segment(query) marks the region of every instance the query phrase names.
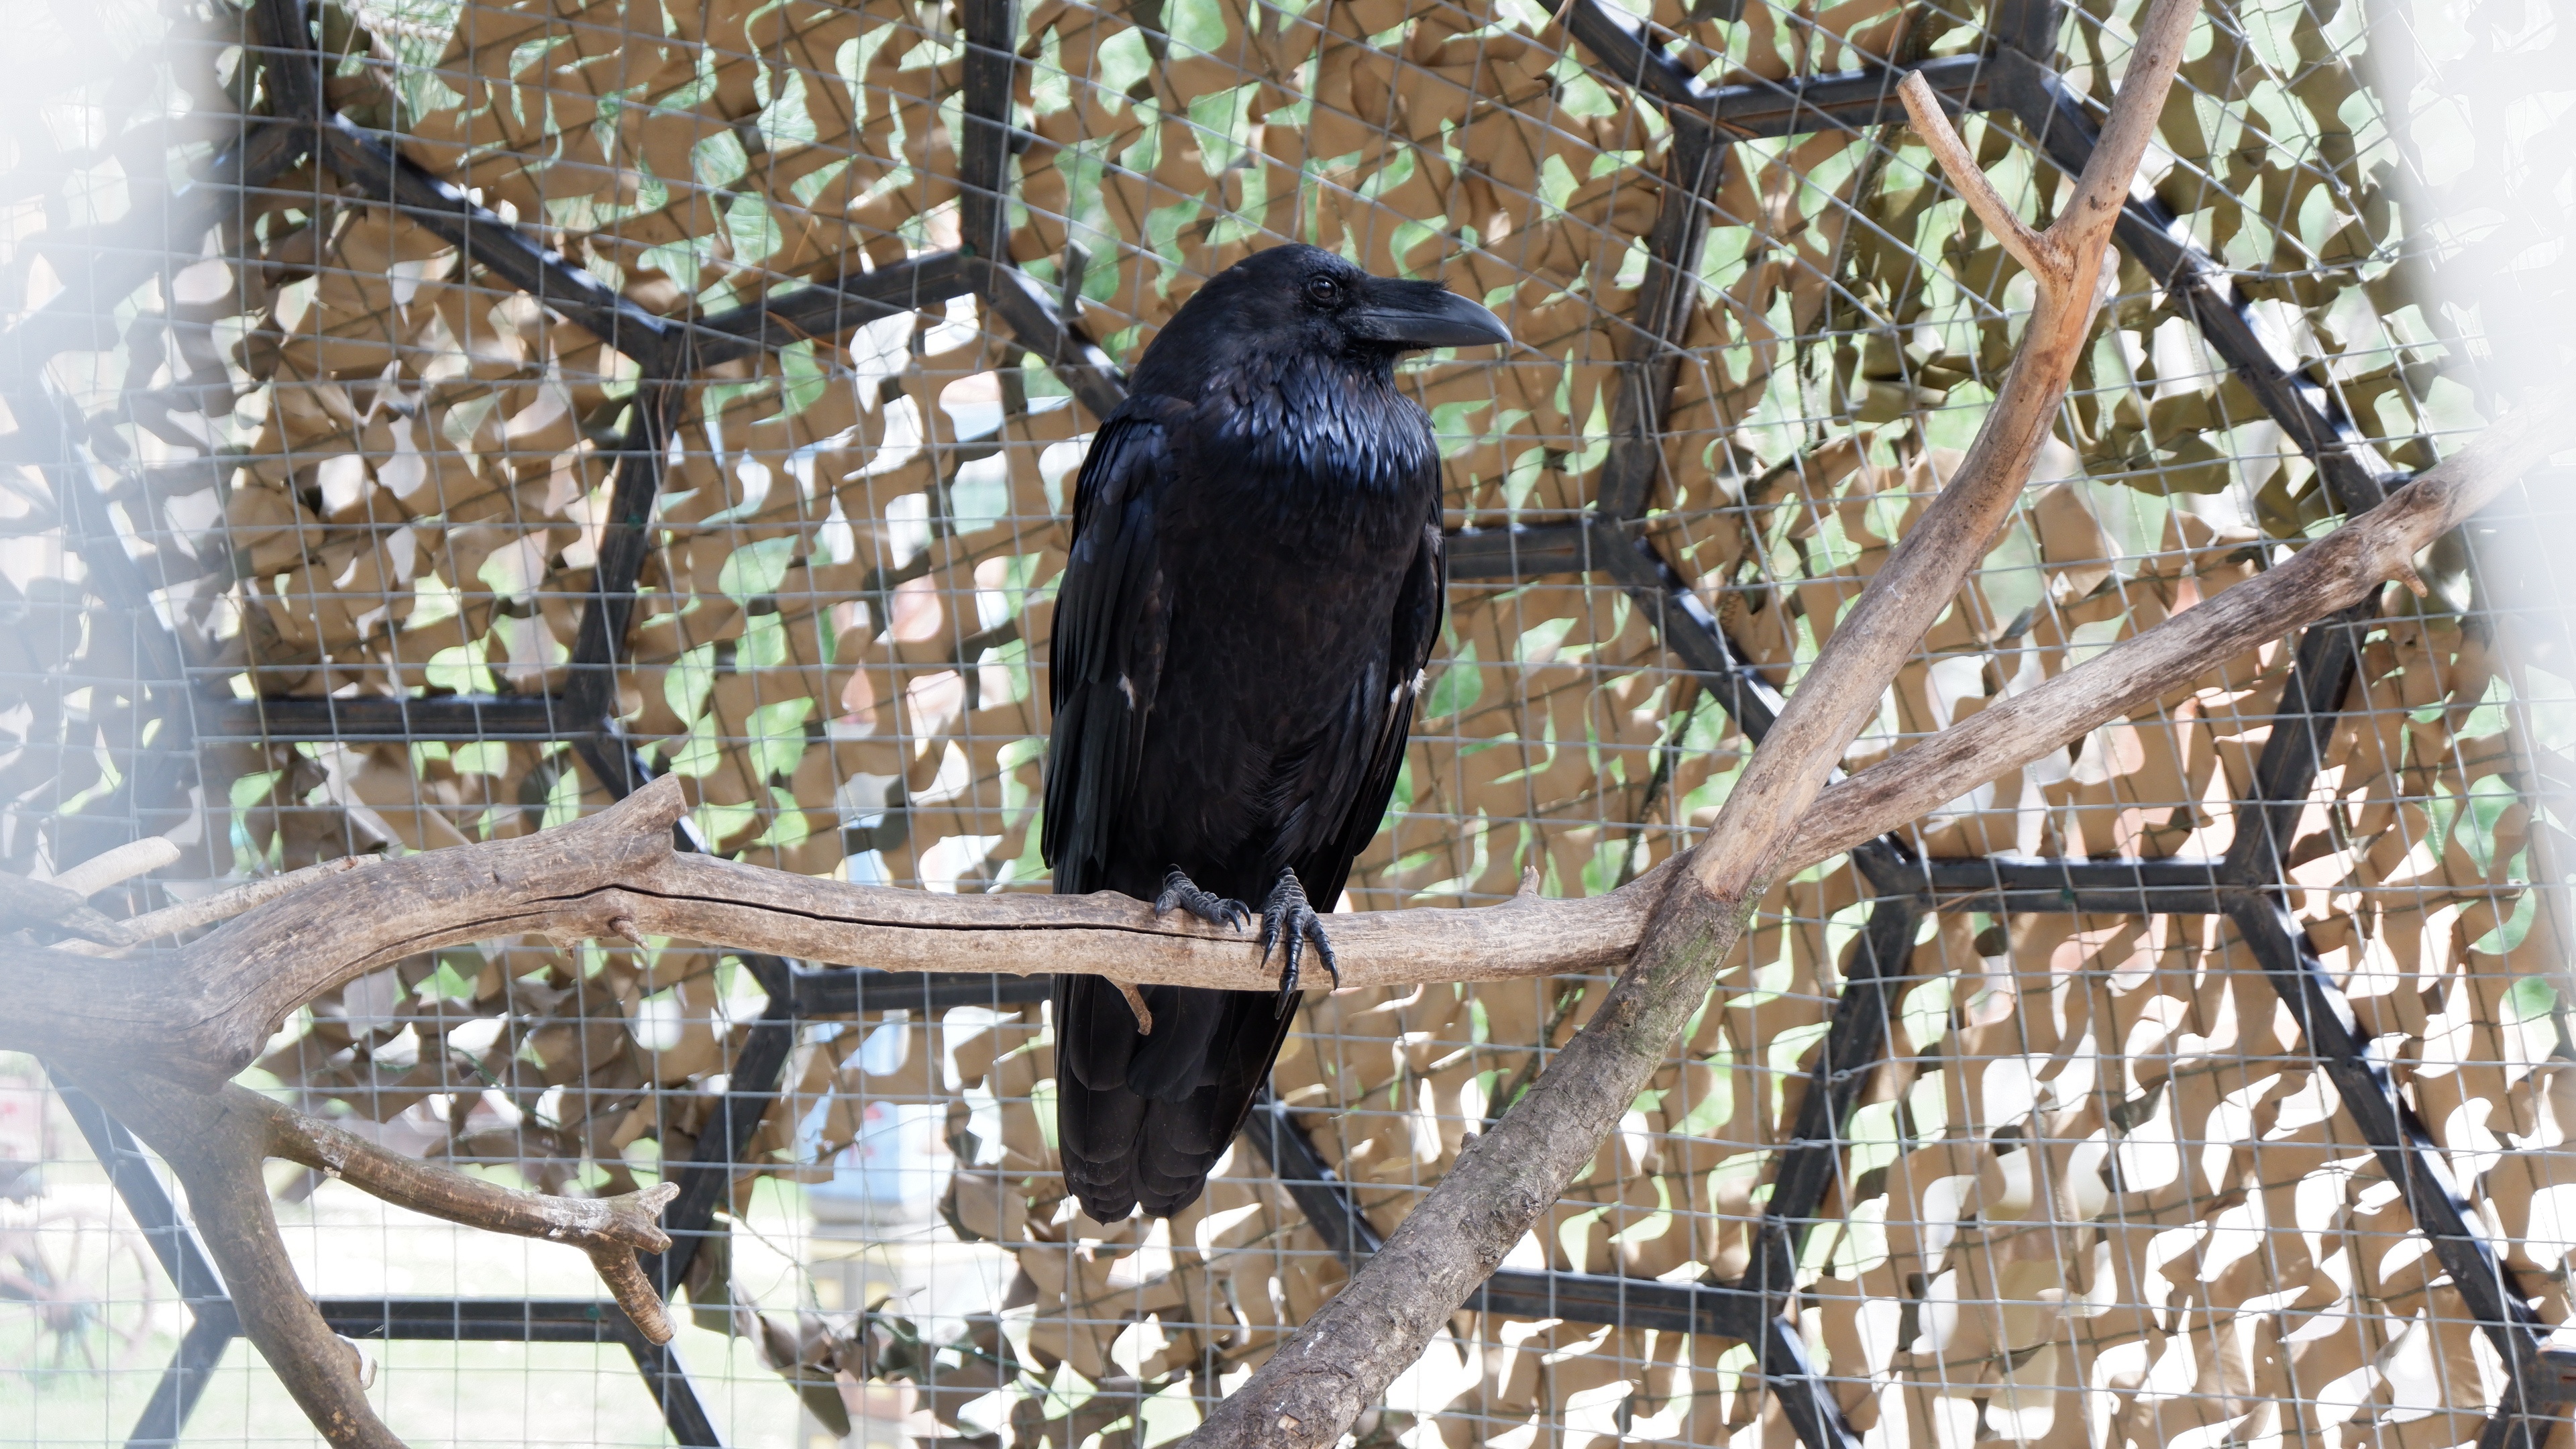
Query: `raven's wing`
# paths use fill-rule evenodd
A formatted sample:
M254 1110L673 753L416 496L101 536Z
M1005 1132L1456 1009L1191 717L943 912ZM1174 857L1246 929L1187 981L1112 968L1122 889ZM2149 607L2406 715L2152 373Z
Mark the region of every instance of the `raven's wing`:
M1181 405L1169 399L1136 398L1112 415L1096 437L1078 474L1070 555L1059 585L1049 650L1053 717L1044 782L1041 848L1058 893L1084 893L1105 888L1111 829L1134 783L1166 643L1165 587L1156 550L1156 509L1169 470L1164 421Z
M1426 667L1441 630L1447 581L1445 547L1436 499L1397 598L1388 659L1389 696L1386 710L1371 741L1367 764L1342 820L1332 861L1300 862L1300 877L1323 910L1341 893L1350 865L1377 834L1401 771Z
M1156 511L1170 471L1165 425L1183 407L1170 399L1134 397L1102 425L1078 474L1069 560L1059 583L1050 648L1050 684L1054 713L1044 779L1041 847L1059 895L1108 889L1112 836L1134 786L1165 649L1168 613L1156 538ZM1171 1110L1126 1090L1127 1069L1142 1038L1118 988L1096 976L1060 976L1054 982L1053 1017L1057 1037L1059 1144L1069 1185L1107 1220L1124 1218L1138 1195L1136 1160L1143 1140L1173 1135L1147 1121L1150 1112Z
M1193 1063L1186 1099L1145 1101L1140 1107L1133 1178L1115 1178L1115 1191L1139 1197L1150 1212L1168 1215L1196 1199L1210 1170L1242 1127L1295 1018L1279 1012L1273 994L1157 988L1149 992L1157 1015L1156 1046L1168 1041ZM1364 764L1355 777L1341 777L1343 810L1323 842L1300 853L1293 862L1312 899L1325 911L1341 892L1351 864L1375 837L1401 770L1425 668L1440 632L1446 585L1445 548L1436 502L1426 519L1399 591L1390 627L1385 696L1362 699ZM1138 1077L1182 1080L1173 1063L1150 1060L1140 1051L1131 1064ZM1101 987L1104 1013L1124 1009L1112 989ZM1069 1155L1068 1175L1082 1171Z

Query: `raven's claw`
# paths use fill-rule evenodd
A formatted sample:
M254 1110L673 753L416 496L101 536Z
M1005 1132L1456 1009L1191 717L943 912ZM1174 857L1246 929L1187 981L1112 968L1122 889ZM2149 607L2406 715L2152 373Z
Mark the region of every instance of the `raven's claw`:
M1265 963L1276 945L1284 945L1284 963L1277 1014L1284 1016L1293 1008L1299 989L1301 957L1305 946L1310 942L1338 988L1341 984L1334 950L1293 869L1284 870L1263 906L1260 945Z
M1211 925L1225 926L1239 932L1251 921L1251 911L1244 903L1202 890L1179 868L1170 872L1153 904L1154 913L1159 916L1178 908Z

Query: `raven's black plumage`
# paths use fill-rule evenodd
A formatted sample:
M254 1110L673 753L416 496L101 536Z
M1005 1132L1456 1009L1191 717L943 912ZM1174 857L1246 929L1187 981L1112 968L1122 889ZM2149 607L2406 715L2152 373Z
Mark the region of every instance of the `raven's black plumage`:
M1051 649L1055 719L1047 764L1042 845L1059 894L1112 890L1152 900L1176 867L1214 896L1261 902L1290 868L1319 909L1329 910L1390 799L1444 600L1438 457L1426 414L1394 387L1393 360L1406 348L1507 341L1492 314L1431 284L1381 280L1313 247L1285 246L1259 253L1210 281L1177 312L1146 352L1125 403L1102 425L1078 476L1071 556L1058 594ZM1292 1017L1274 994L1147 987L1153 1030L1145 1036L1116 985L1093 976L1058 976L1054 989L1060 1145L1069 1185L1095 1220L1174 1212L1196 1198L1267 1076Z

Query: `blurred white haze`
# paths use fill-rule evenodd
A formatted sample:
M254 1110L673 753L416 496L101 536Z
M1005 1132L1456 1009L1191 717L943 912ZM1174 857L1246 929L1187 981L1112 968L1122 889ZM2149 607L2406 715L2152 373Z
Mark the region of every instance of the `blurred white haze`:
M2444 343L2467 357L2476 416L2489 419L2518 404L2524 389L2545 384L2561 399L2576 394L2576 5L2564 0L2406 0L2370 6L2368 49L2355 60L2387 108L2405 216L2399 234L2423 320ZM2470 536L2483 586L2471 603L2506 644L2538 750L2567 764L2576 745L2576 503L2565 486L2576 475L2561 467L2500 499ZM2576 768L2534 780L2561 821L2576 807ZM2458 566L2458 549L2436 547L2429 573ZM2445 456L2466 439L2444 439Z

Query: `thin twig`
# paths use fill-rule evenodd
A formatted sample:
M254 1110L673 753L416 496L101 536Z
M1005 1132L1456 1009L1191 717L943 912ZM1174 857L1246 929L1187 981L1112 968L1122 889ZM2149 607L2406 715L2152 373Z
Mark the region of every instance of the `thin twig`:
M265 1125L264 1152L344 1180L387 1202L469 1227L569 1244L589 1255L621 1307L650 1342L667 1343L674 1332L661 1301L636 1263L637 1252L663 1252L671 1242L658 1223L659 1213L680 1190L674 1182L606 1199L571 1198L514 1190L397 1153L240 1087L228 1087L224 1095L237 1110L260 1118Z
M113 944L130 946L229 920L320 879L383 859L374 855L335 857L279 876L266 878L193 901L182 902L116 923L121 940ZM104 949L84 949L84 943L66 943L62 949L88 955L110 954Z
M2332 613L2413 572L2410 558L2459 525L2551 453L2576 444L2576 397L2564 386L2528 392L2518 408L2465 451L2423 475L2370 513L2300 550L2294 557L2023 693L1998 700L1966 721L1831 786L1809 811L1788 854L1800 863L1827 857L1904 822L1916 819L2205 673L2211 664Z
M1915 131L1953 187L2004 248L2030 272L2062 280L2070 267L2068 259L2051 240L2025 223L1992 185L1943 111L1937 94L1919 71L1907 74L1898 90Z
M671 851L669 825L685 808L675 780L664 779L605 812L532 836L435 850L312 881L190 945L143 960L102 962L0 938L0 1048L151 1072L214 1089L258 1055L277 1021L360 975L440 945L534 932L559 937L672 936L730 949L904 971L1096 974L1133 983L1275 990L1251 943L1121 896L937 895L824 880ZM1796 828L1775 870L1796 870L1911 821L2155 698L2191 684L2220 662L2372 594L2408 559L2498 495L2536 458L2576 442L2576 400L2564 390L2531 396L2486 438L2281 564L2040 685L1829 787L1792 815ZM1362 912L1336 917L1334 933L1346 986L1388 986L1606 972L1629 962L1683 860L1664 862L1608 896L1542 899L1529 882L1508 904L1470 909ZM131 1043L141 1038L157 1048L138 1064ZM1817 669L1797 693L1815 693Z
M122 882L172 864L180 858L180 849L166 838L154 836L133 840L94 857L55 876L50 883L85 899Z

